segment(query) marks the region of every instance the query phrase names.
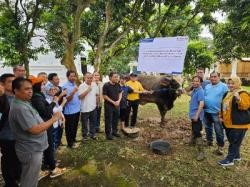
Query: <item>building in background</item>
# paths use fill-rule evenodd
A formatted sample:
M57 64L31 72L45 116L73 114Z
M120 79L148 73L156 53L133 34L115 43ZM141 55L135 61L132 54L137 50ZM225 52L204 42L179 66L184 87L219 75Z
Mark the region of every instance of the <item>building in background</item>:
M237 76L243 79L250 80L250 58L242 58L242 60L233 60L231 64L219 63L219 62L217 63L218 71L220 72L221 76L221 78L227 79L228 78L231 76Z

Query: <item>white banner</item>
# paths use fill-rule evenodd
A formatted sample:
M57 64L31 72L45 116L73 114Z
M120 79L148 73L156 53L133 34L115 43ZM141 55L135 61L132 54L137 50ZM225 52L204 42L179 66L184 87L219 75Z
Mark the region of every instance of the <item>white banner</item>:
M188 37L186 36L180 36L176 37L153 38L146 39L142 39L140 42L139 51L138 65L137 70L140 71L146 72L167 73L182 73L184 65L184 61L186 53L188 42Z

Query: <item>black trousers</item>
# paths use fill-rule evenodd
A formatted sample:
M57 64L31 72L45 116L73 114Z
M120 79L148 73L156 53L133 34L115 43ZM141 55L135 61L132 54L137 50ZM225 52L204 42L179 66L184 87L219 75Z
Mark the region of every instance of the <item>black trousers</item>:
M130 116L131 110L132 108L132 112L130 124L132 127L136 125L137 117L138 110L139 104L139 100L136 100L132 101L128 100L128 113ZM127 123L129 123L128 121Z
M128 108L120 108L120 118L121 122L125 122L125 126L128 127L129 125L129 117Z
M55 147L53 133L53 126L52 126L48 129L47 130L48 143L48 147L44 152L44 156L43 169L47 169L54 170L56 166L55 153Z
M199 121L194 121L192 120L191 124L192 122L192 133L194 137L194 138L198 138L203 136L201 135L202 127L202 123L200 119L197 120Z
M117 108L108 104L105 104L104 108L105 124L105 130L106 136L111 136L112 134L116 134L118 131L118 127L117 129L118 124L119 114L119 108Z
M5 182L5 186L8 187L17 187L19 186L17 181L19 181L21 176L21 164L17 157L15 150L15 141L13 140L0 140L1 153L2 153L1 161L1 165L2 175Z
M67 143L69 147L72 147L74 142L76 141L77 129L79 121L80 113L79 111L78 113L72 114L68 114L70 115L66 114L64 115L65 117L65 131Z
M241 129L225 128L227 138L229 142L229 145L227 159L231 161L232 161L236 158L240 158L240 147L243 140L247 131L247 129Z

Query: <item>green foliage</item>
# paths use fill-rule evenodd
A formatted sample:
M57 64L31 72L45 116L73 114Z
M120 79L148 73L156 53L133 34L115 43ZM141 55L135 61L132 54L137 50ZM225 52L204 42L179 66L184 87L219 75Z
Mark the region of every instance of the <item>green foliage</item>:
M197 68L200 67L205 69L206 68L210 68L211 64L215 62L215 58L212 50L212 46L209 46L207 42L200 40L194 40L196 41L191 41L189 42L187 51L184 64L184 73L189 74L194 74Z
M40 17L42 12L48 3L46 0L40 1L31 1L25 2L17 0L15 1L5 1L0 4L1 8L0 13L0 57L4 58L4 65L11 66L11 65L28 63L29 59L37 59L37 54L41 52L46 52L44 46L37 46L39 47L32 46L31 40L35 35L35 29L40 28Z
M50 6L42 16L43 26L44 31L45 29L46 35L46 39L48 43L51 50L55 52L56 59L57 58L63 58L65 51L66 44L65 46L63 41L68 39L69 44L73 38L72 37L75 28L73 26L73 13L75 10L75 5L72 1L64 0L62 1L53 1ZM83 46L82 44L81 46L81 41L76 41L76 44L74 50L73 48L74 54L74 56L85 50ZM64 34L63 29L67 29L67 36L64 37ZM64 28L63 24L65 24L66 28Z
M236 58L240 59L250 55L250 47L249 49L250 43L250 0L241 0L237 1L233 0L226 0L223 5L223 10L227 13L228 17L225 23L216 24L211 27L212 32L214 36L214 41L216 49L216 54L219 60L226 62L231 62L232 58Z

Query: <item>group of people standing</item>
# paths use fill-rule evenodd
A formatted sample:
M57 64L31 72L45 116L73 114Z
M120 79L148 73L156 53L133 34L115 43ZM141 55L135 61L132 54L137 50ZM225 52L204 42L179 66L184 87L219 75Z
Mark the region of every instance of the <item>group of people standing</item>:
M229 143L228 154L225 159L218 161L218 164L225 166L229 166L234 165L234 161L241 161L240 152L240 147L248 128L250 128L250 96L248 92L242 90L240 77L232 77L228 79L227 84L220 81L220 75L217 71L210 74L210 80L204 80L204 69L197 69L197 75L192 78L192 87L187 91L191 97L189 115L192 125L192 135L189 143L192 145L197 144L197 160L202 160L205 158L203 144L202 133L203 125L205 128L207 146L213 146L213 129L215 130L217 146L217 150L214 152L218 155L223 155L223 148L225 144L224 137L224 131L225 131Z
M56 73L47 74L43 72L39 73L37 77L33 76L25 78L25 70L23 66L17 66L13 68L14 74L7 73L0 76L0 94L1 116L0 143L2 155L2 171L6 187L13 187L17 186L26 187L30 187L37 186L38 179L48 175L53 178L62 174L65 172L65 168L59 168L56 156L56 151L58 147L62 145L62 136L64 128L68 148L76 148L78 123L80 119L82 126L82 142L85 143L89 136L91 140L97 140L96 133L102 133L100 126L100 121L102 108L104 105L105 131L107 140L113 140L114 137L120 137L118 130L118 125L119 117L125 126L129 126L129 113L132 111L130 126L134 127L136 122L140 93L151 93L144 90L142 86L137 80L137 74L131 74L130 77L121 77L116 73L110 73L109 76L110 81L104 84L102 83L100 74L98 72L92 73L87 72L84 76L83 83L78 86L76 83L77 79L75 71L66 71L67 82L61 87L59 78Z
M23 66L16 66L13 70L14 74L7 73L0 76L0 144L2 156L1 160L3 177L7 187L12 187L19 186L19 181L21 187L33 187L37 186L39 177L50 175L51 179L65 172L65 168L59 168L56 156L56 151L59 146L63 145L61 140L64 128L68 148L72 149L77 147L77 132L79 121L82 123L82 143L85 143L88 139L95 140L97 139L96 133L101 133L103 132L100 126L101 112L104 107L105 136L107 140L112 140L120 137L118 130L119 117L121 122L122 128L127 127L134 128L136 125L140 94L151 94L154 92L145 90L137 79L137 75L133 73L128 76L121 76L113 72L109 74L109 82L103 84L100 74L97 72L91 73L87 72L84 76L83 83L78 86L76 82L77 80L77 75L75 71L66 71L67 82L61 87L59 78L56 73L47 74L43 72L39 73L37 77L33 76L25 78L25 70ZM215 129L216 139L217 145L216 154L223 155L224 139L224 130L229 142L228 154L225 159L218 162L220 165L227 166L233 165L235 161L240 161L240 146L247 130L250 126L250 98L249 93L241 89L241 80L237 77L233 77L228 80L227 85L221 82L219 73L213 71L210 75L210 80L204 80L204 71L198 68L197 75L192 78L192 87L187 91L191 97L189 114L192 124L192 133L190 144L196 144L198 149L197 160L203 160L205 157L203 145L202 130L204 125L206 134L206 141L208 146L213 146L213 129Z

